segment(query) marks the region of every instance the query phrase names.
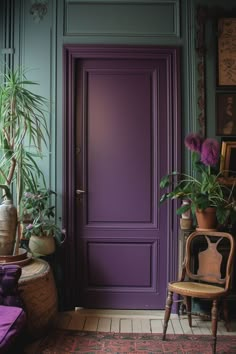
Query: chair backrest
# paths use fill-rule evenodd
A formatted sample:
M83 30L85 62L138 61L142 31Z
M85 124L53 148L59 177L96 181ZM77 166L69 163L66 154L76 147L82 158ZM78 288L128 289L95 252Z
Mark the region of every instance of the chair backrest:
M223 285L226 291L229 289L235 245L234 239L232 235L226 232L202 231L196 231L189 236L186 243L186 249L184 265L186 270L187 275L190 279L203 282Z

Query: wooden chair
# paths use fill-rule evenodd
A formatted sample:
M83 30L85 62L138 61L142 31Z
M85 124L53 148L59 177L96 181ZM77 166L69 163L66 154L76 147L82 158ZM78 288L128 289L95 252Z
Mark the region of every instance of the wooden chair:
M218 310L218 302L222 298L225 320L228 321L227 304L225 298L229 290L231 277L234 251L234 239L232 235L226 232L204 231L196 231L189 236L186 243L186 248L182 274L180 281L176 281L168 283L168 294L166 303L163 332L163 340L165 340L168 323L170 317L173 300L173 293L183 296L185 301L189 325L192 328L191 309L191 298L197 298L208 299L212 301L211 315L213 342L212 353L216 352Z

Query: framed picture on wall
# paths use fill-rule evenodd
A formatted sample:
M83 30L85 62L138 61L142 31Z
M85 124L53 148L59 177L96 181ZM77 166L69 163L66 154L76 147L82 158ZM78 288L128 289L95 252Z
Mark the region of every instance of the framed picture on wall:
M217 68L218 86L236 86L236 18L222 18L218 20L218 63Z
M220 171L223 176L224 180L227 184L232 184L236 182L236 140L234 141L222 141L221 148L221 156Z
M236 93L216 93L216 135L223 136L236 136Z

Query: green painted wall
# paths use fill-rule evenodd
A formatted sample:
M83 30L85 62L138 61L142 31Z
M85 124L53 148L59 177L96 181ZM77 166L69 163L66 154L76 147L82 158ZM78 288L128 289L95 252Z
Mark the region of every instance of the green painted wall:
M183 136L186 132L198 130L198 122L197 61L195 48L196 38L196 9L198 4L207 5L211 7L222 4L222 0L181 0L128 0L124 1L112 0L83 0L1 0L0 5L0 24L1 28L0 37L1 63L6 60L15 67L19 65L29 69L28 77L41 85L36 89L38 93L48 98L49 102L48 124L50 128L51 137L49 144L49 151L45 149L45 156L42 165L49 186L58 192L57 219L60 223L62 208L62 115L63 85L63 43L94 44L131 44L180 46L182 50L181 63L181 89ZM206 60L207 86L207 130L210 135L214 135L215 113L214 109L215 75L215 35L210 21L207 25L207 56ZM45 11L40 19L40 14L32 13L33 5L38 2ZM229 0L223 4L229 8L234 5L234 1ZM9 48L15 52L4 55ZM6 25L6 18L11 22Z

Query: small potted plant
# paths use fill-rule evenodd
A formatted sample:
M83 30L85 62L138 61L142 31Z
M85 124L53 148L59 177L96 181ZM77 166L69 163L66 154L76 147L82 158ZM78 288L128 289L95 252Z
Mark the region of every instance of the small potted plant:
M51 254L55 252L55 240L58 245L62 243L62 232L60 228L56 224L54 220L55 214L55 206L50 204L52 195L57 195L54 191L47 189L38 189L37 192L25 192L22 198L22 212L21 219L24 220L23 227L23 237L29 240L29 249L34 256L42 256Z
M198 224L198 228L214 229L217 220L219 224L224 225L229 222L234 223L236 220L236 202L233 193L233 189L221 183L219 178L221 174L217 171L217 167L220 157L220 150L218 140L209 138L204 139L198 134L190 133L185 139L185 145L191 152L193 174L191 175L175 171L163 177L160 183L160 189L168 188L167 192L162 195L160 202L161 204L168 199L175 199L188 200L190 203L180 206L177 210L177 214L180 215L190 209L197 219ZM200 225L200 218L206 215L208 211L213 215L212 223L205 226Z

